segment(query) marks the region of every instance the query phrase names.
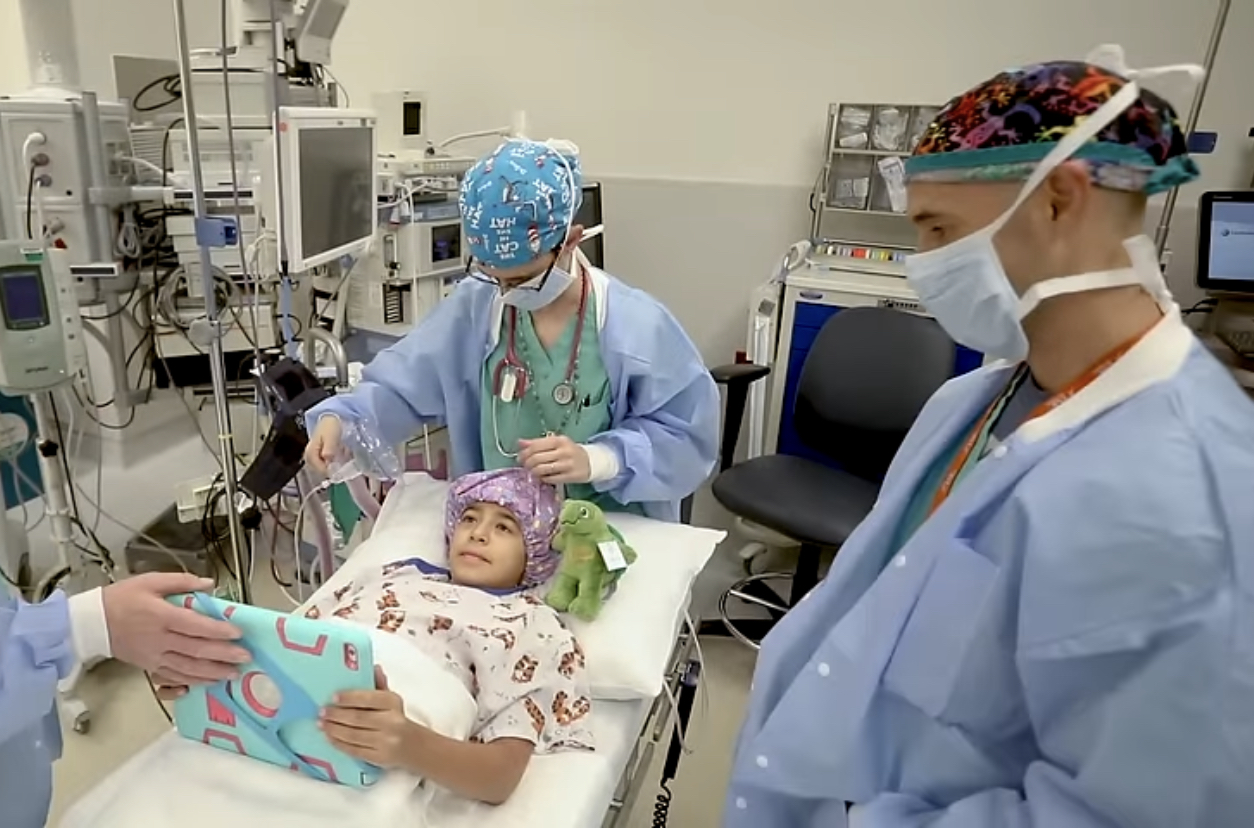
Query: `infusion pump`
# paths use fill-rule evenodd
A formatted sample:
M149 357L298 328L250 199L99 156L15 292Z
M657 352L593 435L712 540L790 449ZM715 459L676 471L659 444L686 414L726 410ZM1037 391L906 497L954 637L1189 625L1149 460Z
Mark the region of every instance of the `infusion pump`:
M52 388L70 378L77 365L69 354L82 352L82 330L73 286L68 267L56 267L41 247L29 242L0 241L0 391L14 395L34 393ZM64 270L62 279L56 275Z

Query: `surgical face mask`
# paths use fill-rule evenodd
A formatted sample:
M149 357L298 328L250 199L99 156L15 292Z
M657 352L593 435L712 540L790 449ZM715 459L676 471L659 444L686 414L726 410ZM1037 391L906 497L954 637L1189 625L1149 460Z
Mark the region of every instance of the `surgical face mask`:
M546 274L542 274L518 286L505 290L501 300L521 311L530 312L540 310L555 301L574 281L574 275L555 264Z
M1057 295L1139 284L1152 293L1166 311L1172 304L1149 240L1139 237L1124 241L1134 264L1131 268L1055 278L1036 283L1020 298L1006 275L994 243L995 236L1047 176L1136 102L1140 87L1132 80L1054 147L1033 172L1009 209L987 227L941 248L910 256L906 263L907 279L924 306L955 341L993 358L1020 361L1028 355L1028 342L1021 323L1044 299ZM1166 67L1152 72L1193 71L1198 67ZM1151 247L1147 262L1145 243Z

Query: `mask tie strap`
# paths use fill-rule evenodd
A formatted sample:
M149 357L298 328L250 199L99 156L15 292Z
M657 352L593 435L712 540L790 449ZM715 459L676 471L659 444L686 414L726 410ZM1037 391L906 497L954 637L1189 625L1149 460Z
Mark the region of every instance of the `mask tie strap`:
M1020 320L1026 318L1041 302L1059 295L1142 284L1143 280L1136 268L1125 268L1087 273L1064 277L1055 278L1036 283L1025 292L1018 303L1017 313Z
M1140 285L1153 297L1164 313L1168 313L1175 303L1159 267L1153 242L1143 234L1126 240L1124 246L1132 263L1129 267L1056 278L1036 283L1023 294L1017 306L1018 319L1023 320L1045 300L1059 295L1110 288Z

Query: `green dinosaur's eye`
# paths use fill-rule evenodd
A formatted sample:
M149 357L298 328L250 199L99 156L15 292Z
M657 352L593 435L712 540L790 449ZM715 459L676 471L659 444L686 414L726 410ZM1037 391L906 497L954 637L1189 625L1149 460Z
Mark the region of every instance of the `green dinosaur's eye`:
M586 507L580 507L580 513L582 518L586 519L591 516L590 510Z

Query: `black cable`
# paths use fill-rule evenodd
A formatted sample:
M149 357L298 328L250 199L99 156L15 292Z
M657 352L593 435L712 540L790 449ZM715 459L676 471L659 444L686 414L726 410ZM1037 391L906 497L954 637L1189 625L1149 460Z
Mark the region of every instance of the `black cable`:
M206 498L205 508L202 512L200 526L202 537L205 543L206 552L214 565L216 572L219 567L226 569L234 579L234 574L229 565L221 554L221 550L216 538L216 531L212 524L212 518L215 514L218 501L216 488L221 480L220 472L215 478L210 491Z
M159 695L154 681L150 673L145 670L144 674L153 697L166 719L169 723L173 724L172 716Z
M1197 302L1189 308L1182 311L1182 316L1187 316L1196 313L1210 313L1217 309L1218 299L1208 297Z
M34 239L31 222L33 210L33 190L35 181L36 165L32 162L28 162L29 168L28 184L26 198L26 203L25 224L26 234L29 239Z
M132 108L135 112L143 113L156 111L182 98L181 80L179 75L174 74L155 79L143 87L134 97L132 101ZM145 95L156 89L159 85L169 98L157 104L147 105L141 105L141 101Z
M661 790L655 802L653 810L653 818L651 824L653 828L665 828L667 825L669 812L673 797L669 787L669 782L663 782L661 785Z
M201 519L201 531L208 551L216 558L217 562L230 574L232 579L238 583L239 579L230 563L223 541L229 536L229 527L224 529L217 527L215 523L218 506L227 495L223 481L223 475L220 471L214 478ZM233 507L228 503L228 508Z
M84 320L95 321L105 321L120 315L126 310L130 303L134 298L139 286L138 276L124 300L122 301L117 309L101 316L94 316L86 314L80 314Z
M297 325L297 330L292 333L292 342L297 342L301 341L301 337L306 328L306 326L302 318L294 314L288 313L279 313L275 315L278 320L289 319Z
M162 170L162 188L168 187L168 170L171 165L169 159L171 134L175 126L183 122L184 118L176 118L170 122L163 134L161 166ZM170 213L163 201L161 208L161 224L163 240L168 237L168 217ZM153 269L154 295L157 289L158 275L158 265L154 260ZM150 314L150 323L152 318Z
M36 600L40 602L48 599L52 594L60 583L70 576L71 572L70 567L64 567L56 572L48 579L39 595L35 596Z
M11 577L0 566L0 580L2 580L10 586L16 589L20 592L24 592L27 588L26 586L19 583L15 579Z
M114 404L114 399L103 405L88 405L88 401L84 400L76 386L71 386L71 391L89 419L98 427L106 430L119 431L125 430L133 424L136 418L137 407L131 405L127 420L119 425L114 425L101 421L98 416L93 413L93 408L98 409L107 407Z

